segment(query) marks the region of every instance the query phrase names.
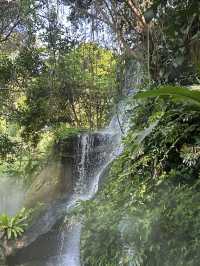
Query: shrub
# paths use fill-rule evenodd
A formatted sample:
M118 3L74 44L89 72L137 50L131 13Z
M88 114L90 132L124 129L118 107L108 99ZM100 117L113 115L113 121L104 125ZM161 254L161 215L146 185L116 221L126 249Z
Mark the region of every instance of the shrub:
M6 214L2 214L0 217L0 232L2 232L2 237L9 239L7 240L14 239L15 239L22 235L24 233L25 229L28 225L28 221L32 212L32 210L28 210L24 208L19 212L19 213L14 216L10 216Z

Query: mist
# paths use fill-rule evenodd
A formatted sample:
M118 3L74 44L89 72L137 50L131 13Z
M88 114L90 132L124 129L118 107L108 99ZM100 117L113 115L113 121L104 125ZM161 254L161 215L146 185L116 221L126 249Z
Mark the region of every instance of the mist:
M2 214L15 215L22 207L25 194L25 190L21 184L14 181L9 178L4 178L0 177L0 214Z

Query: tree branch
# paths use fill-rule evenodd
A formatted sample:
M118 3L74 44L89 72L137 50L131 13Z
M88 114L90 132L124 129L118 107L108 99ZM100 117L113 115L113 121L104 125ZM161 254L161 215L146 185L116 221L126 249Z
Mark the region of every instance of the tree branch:
M6 35L6 37L5 35L2 39L1 37L0 40L1 43L7 41L10 36L13 32L14 30L20 22L20 18L18 14L17 19L17 20L13 25L9 31Z
M144 16L142 15L140 11L131 0L127 0L127 3L134 15L137 19L140 24L141 24L143 28L146 28L147 26Z

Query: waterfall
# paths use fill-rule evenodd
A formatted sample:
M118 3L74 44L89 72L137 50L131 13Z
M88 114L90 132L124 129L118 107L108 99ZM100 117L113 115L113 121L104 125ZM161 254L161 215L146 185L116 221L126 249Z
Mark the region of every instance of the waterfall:
M129 106L128 102L123 101L118 104L116 115L112 119L109 124L105 129L95 132L83 133L74 137L73 148L73 161L66 153L63 162L64 167L70 159L70 170L71 180L70 178L71 189L70 194L66 194L66 198L61 199L54 203L48 209L33 226L26 235L27 240L29 238L32 240L28 246L21 250L13 257L9 259L9 266L14 266L18 265L23 266L81 266L80 247L82 226L84 223L84 215L71 215L71 212L76 211L77 206L81 201L85 201L93 199L98 191L106 175L113 160L122 153L123 149L122 137L127 133L129 126L129 117L130 111L133 107L133 102ZM63 152L65 152L65 146L62 146ZM62 221L65 214L65 222ZM65 186L68 183L63 182ZM69 178L65 174L64 177Z
M108 127L101 131L93 133L86 133L79 136L79 144L77 148L77 164L76 171L77 179L72 197L67 206L68 211L74 208L77 202L81 201L85 201L93 198L97 191L99 186L99 182L104 173L107 168L116 157L122 152L123 148L121 143L122 133L122 126L125 133L127 130L127 126L126 107L122 102L118 108L119 113L113 117ZM81 227L81 221L76 221L67 232L67 238L63 244L62 242L62 247L64 244L64 255L60 264L60 266L80 266L80 249Z
M61 260L61 265L64 266L80 266L80 244L81 228L82 226L80 222L76 222L78 223L73 224L68 232L67 239L68 240L64 243L65 245L65 254Z
M79 143L78 152L81 151L80 154L80 162L77 162L77 166L78 174L79 179L75 186L75 191L76 195L82 192L84 194L85 189L86 190L86 169L87 162L88 160L88 156L91 144L90 141L90 137L88 134L84 134L79 136Z

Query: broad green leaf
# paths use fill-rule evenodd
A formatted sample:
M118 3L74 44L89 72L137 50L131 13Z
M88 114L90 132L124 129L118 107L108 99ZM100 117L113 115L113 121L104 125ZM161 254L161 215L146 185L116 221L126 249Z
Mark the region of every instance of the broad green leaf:
M166 96L170 96L174 97L179 100L186 100L190 102L195 104L200 105L200 91L190 89L185 87L171 86L162 86L150 91L140 92L135 95L135 98L138 99L144 99L149 97Z

